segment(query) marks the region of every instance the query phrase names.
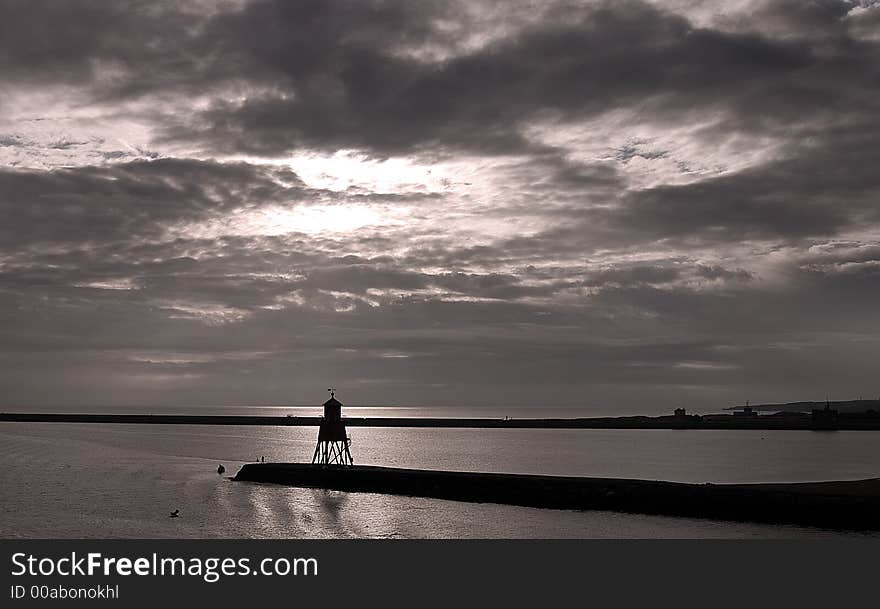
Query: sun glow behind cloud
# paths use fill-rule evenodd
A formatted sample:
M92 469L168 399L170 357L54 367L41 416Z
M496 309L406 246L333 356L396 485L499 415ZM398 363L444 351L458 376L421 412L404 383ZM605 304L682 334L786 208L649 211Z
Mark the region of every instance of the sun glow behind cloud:
M347 233L363 229L397 225L401 223L401 210L356 204L340 203L290 206L274 205L250 209L244 208L228 215L201 222L175 226L169 230L169 236L173 238L184 236L203 238L216 238L226 236L245 236L249 237L278 236L294 233L311 235Z
M373 208L359 205L341 204L339 205L321 205L291 208L277 207L261 210L247 218L243 226L252 234L274 236L297 232L311 234L349 232L371 226L387 225L396 221Z
M271 159L235 156L231 159L261 165L270 165L290 168L310 188L339 192L350 190L362 190L373 193L416 193L439 192L449 189L451 175L443 164L423 164L415 159L402 157L376 158L354 150L341 150L331 154L307 153L288 158Z

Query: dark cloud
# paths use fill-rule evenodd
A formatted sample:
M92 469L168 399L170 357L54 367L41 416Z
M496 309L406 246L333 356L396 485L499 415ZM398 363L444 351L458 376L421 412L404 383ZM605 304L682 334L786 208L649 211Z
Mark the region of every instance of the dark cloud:
M642 284L665 284L673 282L681 277L681 271L673 267L642 265L635 266L622 266L598 272L586 282L587 285L594 286Z
M754 278L754 274L744 269L729 269L716 265L696 264L696 272L698 276L711 280L729 280L748 281Z
M180 82L197 74L200 64L198 56L193 55L195 26L203 19L196 13L175 9L173 3L159 3L135 0L110 4L89 0L59 3L46 0L27 2L7 0L0 7L4 17L0 26L0 72L7 82L23 85L60 84L91 87L103 82L114 87L140 80L154 85L162 81Z
M598 115L612 108L656 103L656 111L677 112L733 105L745 95L779 79L786 79L820 61L808 46L771 40L752 34L730 34L694 28L687 20L637 2L605 3L574 12L565 24L534 25L476 51L438 61L426 61L394 53L401 31L412 31L410 42L430 40L432 32L424 28L424 13L386 4L383 11L353 10L349 4L321 3L318 17L280 3L255 3L239 14L218 19L205 30L204 37L252 42L242 49L242 61L273 70L271 91L236 102L217 102L185 137L209 138L210 146L270 155L299 148L362 148L385 154L448 148L493 153L541 149L522 135L523 126L546 115L568 120ZM333 28L305 29L311 16ZM261 31L258 43L241 32ZM273 23L268 31L255 25Z
M0 247L13 251L24 246L83 244L94 243L97 247L112 240L134 240L159 237L171 224L219 216L254 199L261 201L283 200L302 193L296 186L281 188L265 170L246 164L221 164L185 159L162 159L105 167L89 167L48 171L26 170L0 171L0 214L5 220L0 226ZM297 180L294 175L284 175L287 180Z
M880 129L872 125L861 134L834 134L828 136L813 149L803 151L796 156L726 176L682 186L664 186L629 194L621 207L609 213L610 221L632 229L640 225L662 237L691 236L708 240L758 238L796 238L806 236L833 235L857 225L873 224L879 220L875 194L880 186L880 179L873 168L880 159L871 142Z
M805 27L835 34L829 37L771 38L763 31L724 31L697 28L685 18L637 1L599 3L565 8L566 18L514 28L514 34L465 53L455 48L455 37L437 24L460 21L456 5L446 3L372 2L282 2L259 0L238 9L181 9L174 4L136 3L14 3L8 7L0 72L14 82L67 82L91 89L97 98L204 92L215 97L209 109L194 116L175 115L167 137L199 138L213 150L274 154L302 148L361 148L385 154L453 148L492 153L541 149L522 133L528 122L545 117L570 120L601 114L612 107L640 106L658 119L701 110L732 112L739 120L780 127L807 111L816 112L859 89L863 92L878 68L869 59L873 46L848 35L845 3L766 5L757 20L766 24L784 22L792 30ZM217 96L217 87L234 85L244 93L233 102ZM449 57L432 58L424 48L445 48Z

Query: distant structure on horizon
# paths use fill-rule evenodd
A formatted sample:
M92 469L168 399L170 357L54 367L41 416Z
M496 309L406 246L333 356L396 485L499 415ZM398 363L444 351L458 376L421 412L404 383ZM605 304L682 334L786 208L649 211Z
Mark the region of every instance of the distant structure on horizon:
M343 404L335 398L335 389L329 388L331 396L323 405L324 412L320 424L317 442L311 463L323 465L353 465L353 460L350 450L350 439L347 435L345 425L342 419L341 410Z
M838 423L838 410L831 408L830 400L826 400L825 408L821 409L815 408L811 410L811 420L816 428L825 429L835 428Z
M733 412L734 417L747 418L754 418L758 417L758 413L751 406L749 401L746 401L746 403L742 410L736 411Z

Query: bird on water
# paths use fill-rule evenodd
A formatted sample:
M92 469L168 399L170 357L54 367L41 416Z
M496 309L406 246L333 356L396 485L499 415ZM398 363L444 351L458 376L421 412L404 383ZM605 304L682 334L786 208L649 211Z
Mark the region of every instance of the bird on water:
M170 513L170 517L173 518L175 518L179 516L179 509L176 509Z
M222 475L225 471L226 471L224 466L221 464L220 464L217 469L217 473Z

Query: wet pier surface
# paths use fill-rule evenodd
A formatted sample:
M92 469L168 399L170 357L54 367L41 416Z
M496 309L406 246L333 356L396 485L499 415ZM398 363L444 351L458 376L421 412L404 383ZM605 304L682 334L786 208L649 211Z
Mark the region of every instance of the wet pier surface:
M383 493L463 501L507 504L540 508L580 510L602 510L684 517L801 525L854 530L880 530L880 479L792 484L692 484L646 480L402 469L368 466L327 467L298 463L255 463L244 465L233 480L357 492Z

